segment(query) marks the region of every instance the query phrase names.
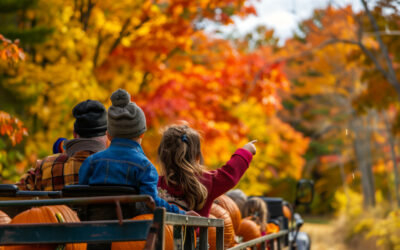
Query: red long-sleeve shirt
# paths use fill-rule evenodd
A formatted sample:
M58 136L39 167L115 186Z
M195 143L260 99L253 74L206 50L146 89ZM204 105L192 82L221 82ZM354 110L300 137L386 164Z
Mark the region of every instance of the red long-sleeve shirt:
M195 211L202 216L208 217L212 204L215 199L235 186L249 166L252 159L252 154L248 151L241 148L236 151L225 165L216 170L206 171L200 179L200 182L205 186L208 191L207 199L202 209ZM184 195L178 187L167 186L164 177L160 176L158 183L158 187L159 195L166 200L180 205L185 199Z

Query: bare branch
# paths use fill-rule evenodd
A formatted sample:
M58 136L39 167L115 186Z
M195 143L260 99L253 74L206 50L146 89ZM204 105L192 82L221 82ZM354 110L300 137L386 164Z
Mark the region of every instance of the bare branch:
M397 80L395 71L394 70L392 62L389 55L388 50L382 39L382 38L379 32L379 28L376 20L370 11L368 6L365 0L361 0L362 3L364 7L366 13L369 19L372 26L381 51L382 55L385 59L388 68L388 72L385 77L387 77L388 81L397 89L399 89L400 85Z
M110 36L111 35L107 35L103 37L101 36L101 32L99 32L98 35L98 41L93 58L93 69L95 69L98 64L99 54L100 56L100 50L102 45Z
M95 5L96 4L92 3L92 0L88 0L87 10L84 16L83 21L83 28L85 32L87 30L90 17L91 13L92 10ZM83 13L82 14L83 16Z
M130 21L130 18L128 18L124 23L120 31L119 35L112 45L109 50L109 53L107 54L111 54L113 50L117 47L122 39L125 35L124 34L126 30L129 25Z
M126 32L127 29L130 23L130 18L128 18L124 23L119 34L119 35L110 48L108 54L111 54L114 49L119 45L123 37L125 37L132 33L130 32ZM142 20L139 24L132 28L134 29L131 30L137 30L143 26L146 22L150 20L151 19L147 16L144 20Z

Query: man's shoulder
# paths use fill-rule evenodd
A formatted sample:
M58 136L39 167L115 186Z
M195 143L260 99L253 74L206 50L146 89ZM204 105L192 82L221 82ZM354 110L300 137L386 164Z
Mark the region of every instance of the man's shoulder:
M57 153L59 154L55 154L47 156L40 160L37 160L36 166L40 166L45 164L57 162L64 162L68 160L68 155L64 153Z
M96 153L96 152L86 150L84 151L79 151L73 154L70 158L70 159L82 161L86 159Z
M108 151L107 149L102 151L96 152L82 151L78 152L73 156L77 156L84 157L86 156L86 158L95 159L101 158L106 156L107 154L108 156Z

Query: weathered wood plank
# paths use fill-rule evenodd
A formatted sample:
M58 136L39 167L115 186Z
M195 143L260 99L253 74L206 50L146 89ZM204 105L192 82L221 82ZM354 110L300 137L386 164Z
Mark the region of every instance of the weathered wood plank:
M0 226L0 245L25 244L58 243L68 243L91 242L95 243L115 241L141 240L145 240L148 234L149 229L153 221L151 220L134 221L130 220L125 220L121 226L118 221L97 221L89 222L67 223L26 224L9 224Z

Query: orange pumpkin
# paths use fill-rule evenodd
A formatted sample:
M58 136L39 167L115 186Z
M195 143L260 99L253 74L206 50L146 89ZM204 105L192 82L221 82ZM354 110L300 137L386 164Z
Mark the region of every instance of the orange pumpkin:
M285 205L284 205L282 209L283 209L283 213L286 218L290 220L292 217L292 213L289 207Z
M0 224L8 224L11 220L11 219L7 214L0 210ZM4 250L4 246L0 246L0 250Z
M79 218L73 210L68 207L64 205L59 205L55 206L46 206L35 208L30 209L23 212L17 215L11 220L10 224L18 224L41 223L80 222ZM57 246L57 244L49 244L43 245L25 245L5 246L4 249L7 250L16 250L39 249L55 249ZM79 243L77 244L66 244L65 247L66 250L82 250L86 249L87 243Z
M216 250L216 228L214 227L208 227L208 236L209 250ZM210 213L209 218L216 219L216 217Z
M145 246L146 241L127 241L125 242L113 242L112 245L112 250L117 250L134 249L138 250L139 249L143 249ZM169 225L165 225L165 248L166 250L173 249L173 226ZM153 220L153 214L142 214L131 219L133 220Z
M213 203L210 211L210 215L212 215L219 219L223 219L224 221L224 248L228 248L233 246L232 245L236 242L234 242L234 236L235 236L233 227L232 220L228 212L223 208L217 204Z
M241 213L239 208L237 205L229 196L225 195L222 195L217 198L214 202L222 207L226 210L227 210L230 215L234 229L235 233L239 232L238 231L239 226L242 219Z
M268 223L267 226L266 230L266 234L270 234L279 232L280 228L279 226L274 223Z
M8 224L11 220L11 219L7 214L0 210L0 224Z
M240 224L237 235L242 237L244 242L260 237L261 235L260 227L257 224L257 223L248 218L243 218Z

